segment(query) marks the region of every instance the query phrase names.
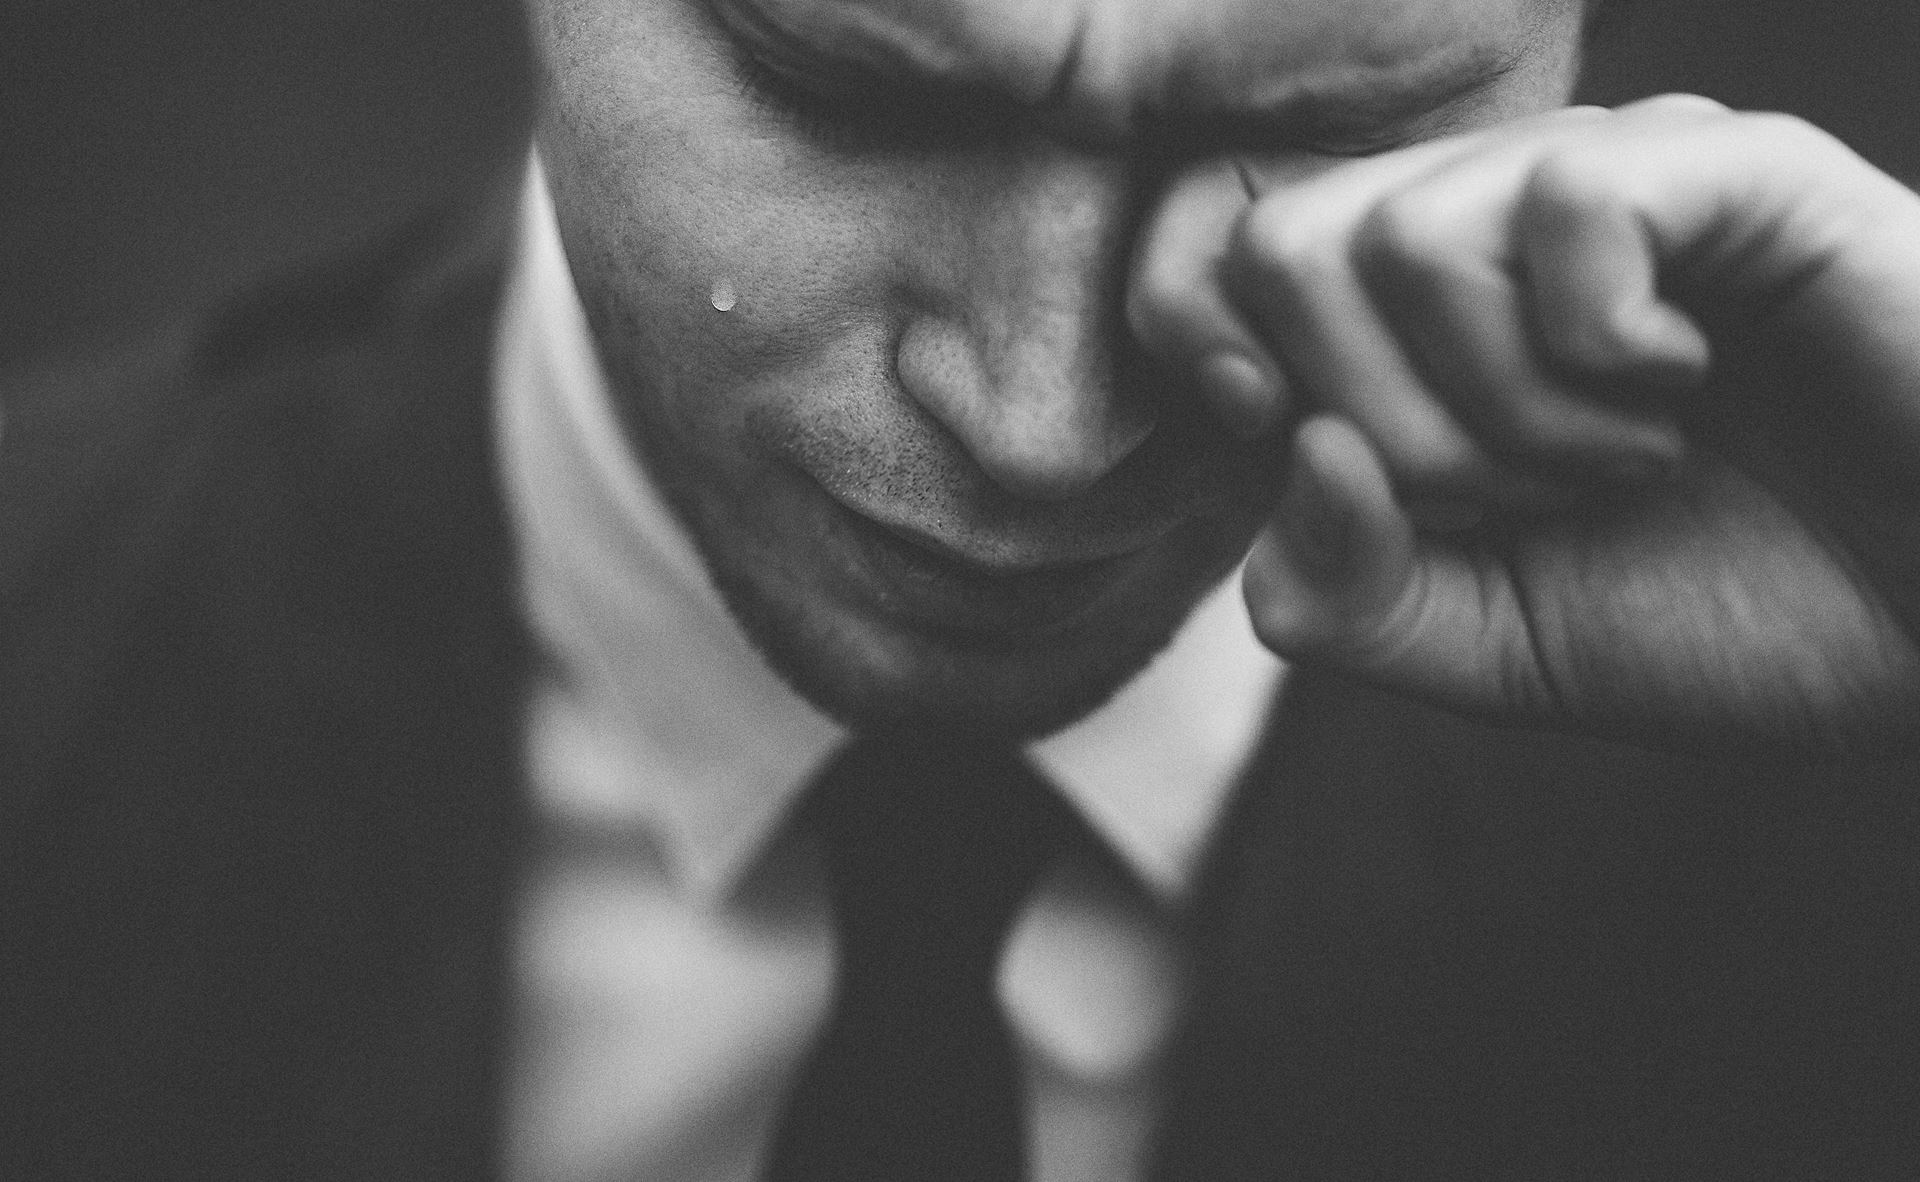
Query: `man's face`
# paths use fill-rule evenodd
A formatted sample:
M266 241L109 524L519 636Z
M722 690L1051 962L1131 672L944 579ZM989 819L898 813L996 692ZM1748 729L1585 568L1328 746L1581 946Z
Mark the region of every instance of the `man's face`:
M1284 157L1306 173L1363 153L1556 105L1570 86L1579 18L1569 0L538 0L534 24L548 92L539 136L570 260L627 424L745 628L787 678L826 709L858 725L898 720L1037 734L1092 707L1158 650L1198 597L1236 563L1274 498L1276 443L1238 441L1127 337L1121 313L1131 244L1172 176L1212 155Z

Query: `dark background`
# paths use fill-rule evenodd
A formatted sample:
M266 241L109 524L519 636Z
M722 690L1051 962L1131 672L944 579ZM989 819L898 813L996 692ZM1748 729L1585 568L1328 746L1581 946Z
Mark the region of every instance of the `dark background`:
M527 78L516 9L510 0L172 0L0 0L0 365L70 354L183 317L250 275L339 249L429 204L469 191L517 149L527 111ZM1824 124L1903 178L1920 179L1920 1L1892 0L1637 0L1625 23L1599 46L1589 71L1588 96L1606 102L1669 89L1698 90L1739 106L1793 110Z

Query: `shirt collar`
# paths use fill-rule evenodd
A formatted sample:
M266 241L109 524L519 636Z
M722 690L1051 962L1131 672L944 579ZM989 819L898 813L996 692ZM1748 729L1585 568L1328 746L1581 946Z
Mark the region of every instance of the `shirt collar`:
M506 292L493 364L501 459L519 552L523 603L550 664L536 702L535 734L562 735L567 754L533 777L541 813L575 823L643 829L683 888L713 897L734 886L846 732L780 681L742 634L711 584L692 544L625 442L567 263L537 157L528 170L515 263ZM1212 825L1260 734L1282 667L1255 639L1239 604L1235 576L1203 602L1164 653L1099 711L1029 749L1037 764L1154 893L1171 901L1185 893Z

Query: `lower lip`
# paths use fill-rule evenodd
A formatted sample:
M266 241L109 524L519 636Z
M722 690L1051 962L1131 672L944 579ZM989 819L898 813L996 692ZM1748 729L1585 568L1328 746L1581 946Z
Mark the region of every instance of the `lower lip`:
M1019 642L1062 631L1090 613L1119 584L1141 553L1014 574L996 576L904 539L830 497L852 552L854 570L885 614L902 617L919 630L960 642Z

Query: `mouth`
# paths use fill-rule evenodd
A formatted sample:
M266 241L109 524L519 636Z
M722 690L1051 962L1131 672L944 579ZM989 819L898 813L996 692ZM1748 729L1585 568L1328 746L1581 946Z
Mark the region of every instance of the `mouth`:
M1146 559L1150 541L1090 555L1045 556L987 552L952 543L927 530L870 516L829 495L838 535L848 553L850 573L883 612L932 635L968 646L1017 644L1067 630L1095 611Z

